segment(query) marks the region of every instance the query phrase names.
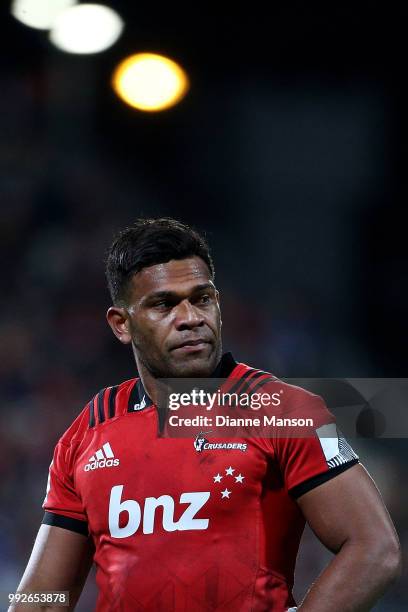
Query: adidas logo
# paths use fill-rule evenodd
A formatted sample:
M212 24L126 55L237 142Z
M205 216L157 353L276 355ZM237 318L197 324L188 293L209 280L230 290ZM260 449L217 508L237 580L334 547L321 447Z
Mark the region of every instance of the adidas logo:
M134 411L139 411L144 409L146 405L146 402L145 395L144 395L141 402L139 403L135 403L134 406Z
M88 463L84 466L84 471L88 471L93 470L100 468L118 466L120 462L119 459L115 458L111 447L108 441L103 445L101 449L98 449L94 455L90 457Z

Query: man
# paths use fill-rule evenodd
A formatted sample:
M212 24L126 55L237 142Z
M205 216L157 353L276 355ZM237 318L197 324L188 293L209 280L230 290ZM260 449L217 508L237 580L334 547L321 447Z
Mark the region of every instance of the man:
M306 521L334 557L310 589L298 610L304 612L348 612L369 610L397 576L400 568L400 551L396 533L376 487L346 442L335 439L335 451L328 455L327 444L317 433L303 437L234 437L235 445L207 445L212 433L196 431L194 437L166 437L169 416L160 399L162 379L217 378L225 380L228 389L245 389L251 394L259 387L278 384L276 377L233 360L231 354L222 355L219 297L214 284L214 267L205 240L190 228L172 219L141 220L121 233L111 246L107 261L107 276L113 303L106 317L117 339L132 346L139 377L100 391L61 438L55 450L44 504L45 516L18 591L70 591L70 609L74 609L93 559L97 567L98 611L285 611L296 605L291 593L298 543ZM284 410L292 414L312 414L319 427L332 427L332 418L319 397L278 381L279 390L286 395ZM43 610L55 610L51 603ZM10 609L27 610L26 605Z

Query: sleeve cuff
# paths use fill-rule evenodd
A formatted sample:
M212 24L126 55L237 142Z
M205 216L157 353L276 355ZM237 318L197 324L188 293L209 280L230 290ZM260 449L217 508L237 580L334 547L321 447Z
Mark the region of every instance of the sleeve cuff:
M69 530L87 536L89 535L88 526L87 522L72 518L62 515L51 512L45 511L42 523L47 525L54 526Z
M359 462L359 459L354 459L346 463L335 467L323 473L317 475L297 485L289 490L289 494L296 499L318 486L330 480Z

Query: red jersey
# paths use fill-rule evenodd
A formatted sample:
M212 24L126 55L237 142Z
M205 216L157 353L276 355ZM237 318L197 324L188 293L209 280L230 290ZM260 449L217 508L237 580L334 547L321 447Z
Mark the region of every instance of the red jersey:
M304 437L235 438L231 444L194 438L169 438L161 435L157 410L144 391L141 381L137 378L100 391L86 407L58 442L51 465L46 499L44 523L73 530L93 537L99 592L97 612L174 611L283 612L295 604L292 594L295 562L305 521L296 502L296 498L355 464L359 460L343 438L326 441L317 435ZM235 362L229 353L221 360L222 374L236 386L241 380L248 390L259 389L265 383L277 382L286 394L286 404L292 414L313 416L317 428L334 427L334 420L320 397L280 381L269 374Z

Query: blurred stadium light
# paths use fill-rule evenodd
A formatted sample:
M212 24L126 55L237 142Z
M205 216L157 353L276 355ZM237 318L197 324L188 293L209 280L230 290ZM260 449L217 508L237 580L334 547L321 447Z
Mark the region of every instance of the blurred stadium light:
M96 4L81 4L70 7L59 14L55 20L49 34L50 41L57 47L66 52L78 54L91 54L101 52L112 46L121 35L124 25L123 21L116 11L107 6Z
M151 53L138 53L127 58L120 63L113 74L112 84L115 92L124 102L139 110L151 112L164 110L178 103L187 93L189 85L188 78L184 70L174 61L164 56Z
M55 20L60 13L66 9L76 4L77 0L13 0L11 7L11 13L17 20L30 27L43 30L51 28Z

